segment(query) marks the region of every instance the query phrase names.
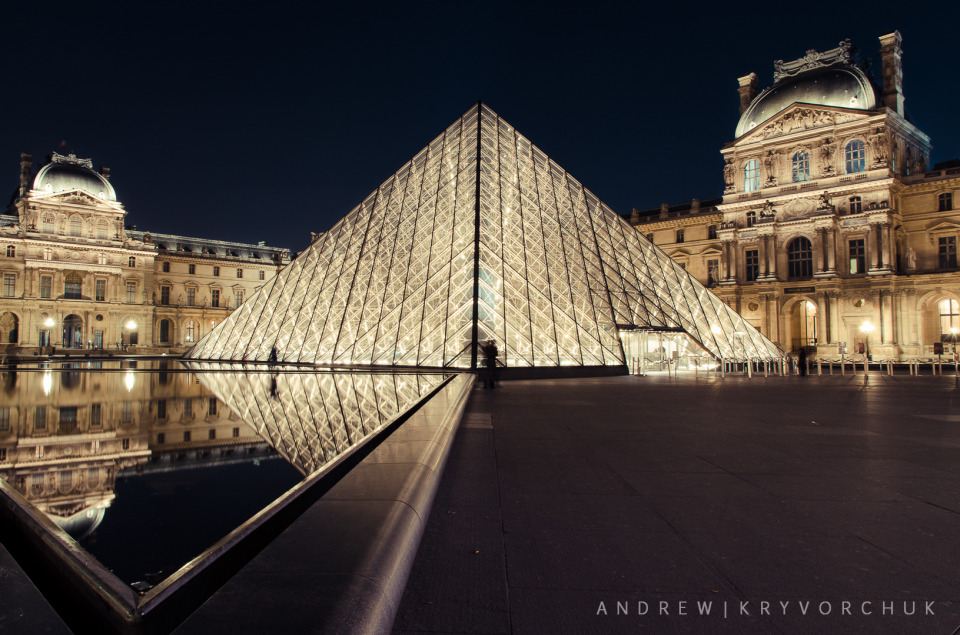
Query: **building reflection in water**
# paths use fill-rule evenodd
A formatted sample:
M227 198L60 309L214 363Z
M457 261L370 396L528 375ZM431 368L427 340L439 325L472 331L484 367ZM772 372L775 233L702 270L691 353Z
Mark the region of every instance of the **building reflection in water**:
M294 479L272 470L274 491L265 486L261 500L247 501L246 485L232 479L239 473L231 471L209 505L195 505L208 517L198 518L176 515L178 531L188 531L193 544L164 550L160 544L147 551L133 529L142 520L125 518L122 514L161 514L162 502L153 500L115 506L110 512L114 528L97 545L96 532L117 496L118 480L147 476L154 480L171 471L177 484L211 480L214 468L188 474L185 470L255 463L280 455L303 475L314 473L342 453L359 444L444 381L442 374L348 372L318 373L279 372L265 365L246 367L245 372L236 372L236 366L193 362L187 367L172 359L144 369L147 362L77 362L2 368L0 378L0 476L128 583L150 577L161 579L222 537L290 487ZM186 542L182 534L170 533L165 540L172 543ZM124 535L132 532L129 547L115 544ZM145 491L125 486L118 491ZM257 479L262 470L244 479ZM250 503L250 510L237 508Z

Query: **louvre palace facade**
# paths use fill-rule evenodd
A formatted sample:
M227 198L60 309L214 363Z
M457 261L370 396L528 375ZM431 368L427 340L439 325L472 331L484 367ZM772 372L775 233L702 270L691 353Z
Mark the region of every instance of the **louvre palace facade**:
M107 167L95 172L92 160L54 154L34 173L31 155L21 155L20 185L8 209L0 217L0 353L31 353L46 349L125 349L145 353L181 353L202 337L292 258L288 249L137 231L126 224L127 212L117 198Z
M758 76L753 73L739 79L740 113L733 140L723 148L725 189L719 198L631 213L630 222L786 352L806 349L836 359L842 346L854 357L866 352L875 358L899 360L932 358L936 342L944 342L948 354L960 323L960 272L956 258L960 217L953 200L960 187L960 160L930 165L931 140L905 116L900 33L880 37L880 81L874 80L869 66L858 61L848 40L826 52L808 51L804 57L789 62L775 61L774 83L758 93Z

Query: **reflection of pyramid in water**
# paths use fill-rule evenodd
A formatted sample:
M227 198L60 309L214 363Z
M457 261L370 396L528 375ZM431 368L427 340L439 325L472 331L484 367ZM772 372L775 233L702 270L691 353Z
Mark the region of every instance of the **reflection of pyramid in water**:
M486 106L478 103L199 342L187 353L187 358L266 361L275 345L281 362L477 367L477 342L494 339L507 366L625 365L617 328L683 329L715 357L780 358L780 350Z

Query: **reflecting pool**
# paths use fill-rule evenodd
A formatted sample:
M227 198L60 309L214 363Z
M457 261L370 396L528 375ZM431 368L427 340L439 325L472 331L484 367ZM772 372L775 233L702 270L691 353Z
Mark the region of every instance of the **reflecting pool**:
M321 471L341 454L359 446L445 380L442 374L347 371L304 372L300 369L174 361L133 362L128 360L20 365L0 369L0 476L126 583L142 590L158 583L226 535L307 476Z

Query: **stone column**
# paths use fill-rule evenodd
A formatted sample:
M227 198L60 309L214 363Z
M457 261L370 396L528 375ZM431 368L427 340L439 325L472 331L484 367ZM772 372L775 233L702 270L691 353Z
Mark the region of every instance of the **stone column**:
M767 239L766 235L760 235L758 242L758 251L759 267L758 278L765 278L767 274L766 247Z
M891 228L890 224L884 224L879 227L881 235L881 243L882 247L881 251L882 265L884 269L891 269L891 243L890 236Z
M827 292L821 292L817 294L817 331L816 335L818 344L821 345L829 342L828 316L827 305Z
M868 253L867 255L870 269L876 269L878 266L878 257L876 224L872 223L869 226L866 244Z
M721 260L720 265L721 267L720 278L723 282L729 279L729 241L723 240L721 243Z
M919 312L916 307L916 290L912 289L905 289L901 298L901 304L903 309L902 314L904 317L903 326L905 341L911 345L919 345Z
M869 336L870 343L874 345L884 343L883 333L886 329L885 319L886 315L884 304L884 297L881 289L871 289L870 293L872 301L871 304L873 308L871 317L870 319L874 327L873 331Z
M829 309L830 331L830 337L832 342L842 341L842 335L840 331L840 304L841 294L835 290L828 293Z
M881 332L882 330L882 343L886 344L890 344L894 342L894 332L893 299L889 292L880 296L881 313L883 317Z
M814 273L816 275L822 274L824 270L825 254L824 243L825 245L824 228L816 228L816 237L813 243L813 257L815 266Z
M767 250L768 258L768 276L772 278L777 278L776 261L777 256L776 251L776 236L772 234L767 237L769 241L769 246Z
M836 273L836 228L834 227L829 230L827 234L827 272Z

